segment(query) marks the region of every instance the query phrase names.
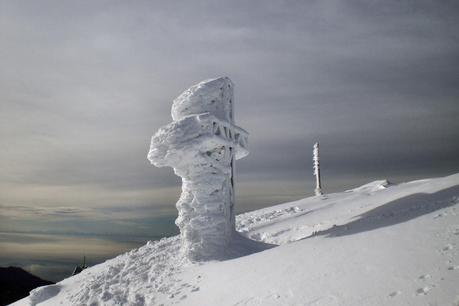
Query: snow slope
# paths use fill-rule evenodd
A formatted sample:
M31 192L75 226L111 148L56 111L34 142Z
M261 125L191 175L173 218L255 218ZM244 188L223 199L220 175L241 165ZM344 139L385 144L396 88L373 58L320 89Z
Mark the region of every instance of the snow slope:
M352 190L318 197L312 197L243 214L237 217L237 228L244 237L236 235L231 249L222 260L196 264L181 258L178 251L179 241L177 237L168 238L153 242L84 271L55 285L38 288L28 297L12 305L200 305L327 305L459 305L459 173L447 177L423 180L394 185L384 181L377 181Z

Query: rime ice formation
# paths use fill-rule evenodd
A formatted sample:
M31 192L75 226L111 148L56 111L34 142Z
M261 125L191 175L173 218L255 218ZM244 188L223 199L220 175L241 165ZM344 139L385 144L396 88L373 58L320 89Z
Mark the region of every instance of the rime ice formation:
M319 144L317 141L314 145L313 150L313 169L314 169L313 173L316 179L316 182L315 195L318 196L322 195L321 185L320 168L319 148Z
M234 208L234 186L233 179L234 159L240 159L248 154L247 145L248 132L234 125L233 108L233 85L230 79L226 77L222 77L201 82L189 88L173 101L172 112L173 122L159 129L156 134L152 137L150 150L148 157L151 163L158 167L170 166L174 168L174 173L182 178L182 192L179 200L176 205L179 213L175 224L180 228L182 249L190 260L199 260L216 258L227 246L235 229Z

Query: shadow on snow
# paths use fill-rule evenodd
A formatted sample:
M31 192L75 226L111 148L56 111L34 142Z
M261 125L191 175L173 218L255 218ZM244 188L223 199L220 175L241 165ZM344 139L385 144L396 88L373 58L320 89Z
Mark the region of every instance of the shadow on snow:
M406 196L392 201L368 211L360 215L356 216L357 220L352 221L342 225L334 226L326 230L317 232L305 239L321 235L328 237L337 237L355 234L393 225L405 222L440 209L455 205L458 200L453 198L459 196L459 185L458 185L429 194L427 193L418 193Z

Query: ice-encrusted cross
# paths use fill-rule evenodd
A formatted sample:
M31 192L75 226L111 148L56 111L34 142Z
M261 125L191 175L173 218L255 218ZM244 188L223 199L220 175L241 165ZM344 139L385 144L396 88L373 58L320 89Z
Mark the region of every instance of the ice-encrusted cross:
M235 230L234 201L234 160L244 157L248 154L248 133L234 124L233 106L234 102L233 90L234 86L230 79L226 77L222 77L201 82L189 88L173 101L172 112L173 122L159 129L152 138L148 158L152 164L159 167L168 166L174 168L174 173L182 178L182 193L176 205L179 213L176 222L181 231L182 249L191 260L202 260L216 258L226 248Z

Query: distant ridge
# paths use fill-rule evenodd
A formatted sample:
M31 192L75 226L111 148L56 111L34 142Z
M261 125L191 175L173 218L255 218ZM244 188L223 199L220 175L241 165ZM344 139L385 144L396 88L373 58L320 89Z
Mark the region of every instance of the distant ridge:
M30 291L38 287L52 284L54 283L40 278L18 267L0 267L0 304L1 306L10 304L24 297L28 296Z

